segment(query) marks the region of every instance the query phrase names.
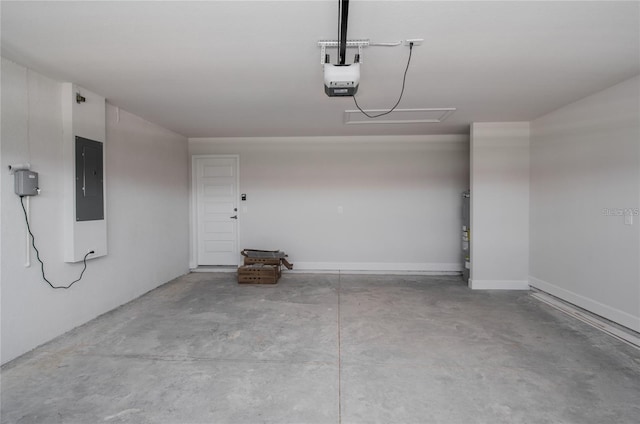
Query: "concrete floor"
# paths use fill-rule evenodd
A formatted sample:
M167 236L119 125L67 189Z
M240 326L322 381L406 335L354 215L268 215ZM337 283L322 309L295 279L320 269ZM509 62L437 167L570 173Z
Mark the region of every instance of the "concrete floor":
M177 279L124 306L105 315L2 367L1 423L461 423L598 423L639 423L640 411L640 351L612 338L531 298L527 292L470 291L456 278L304 274L286 274L277 286L238 286L232 274L195 274Z

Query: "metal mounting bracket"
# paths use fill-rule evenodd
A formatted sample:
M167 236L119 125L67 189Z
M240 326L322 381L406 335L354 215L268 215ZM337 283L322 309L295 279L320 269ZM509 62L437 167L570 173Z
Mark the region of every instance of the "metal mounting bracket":
M321 59L320 64L323 65L327 62L325 60L326 54L326 48L339 48L339 40L319 40L318 45L321 49ZM363 47L367 47L370 43L369 39L358 39L354 40L347 40L347 48L358 48L358 52L360 59L359 63L363 63L363 59L362 51Z

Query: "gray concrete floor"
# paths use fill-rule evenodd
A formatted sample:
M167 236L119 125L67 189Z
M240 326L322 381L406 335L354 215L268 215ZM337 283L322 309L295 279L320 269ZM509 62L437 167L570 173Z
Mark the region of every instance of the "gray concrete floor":
M277 286L237 286L234 275L194 273L173 281L3 366L1 378L1 423L491 423L636 423L640 421L640 352L532 298L525 292L471 291L456 277L329 275L287 274Z

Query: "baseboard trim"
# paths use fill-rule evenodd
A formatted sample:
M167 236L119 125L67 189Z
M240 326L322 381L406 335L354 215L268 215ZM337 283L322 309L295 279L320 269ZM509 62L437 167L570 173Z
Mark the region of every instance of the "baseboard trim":
M579 307L564 301L543 291L533 289L531 296L536 299L554 308L599 330L608 334L613 337L634 347L640 350L640 338L633 334L631 334L631 330L625 331L627 327L617 326L617 328L615 323L600 316L595 315Z
M190 272L199 273L233 273L237 272L237 266L198 266L189 270Z
M400 272L405 273L438 273L440 276L443 273L451 273L453 274L462 272L462 265L459 263L388 263L366 262L362 263L344 262L296 262L294 264L294 269L298 271L305 271L309 272L314 271L339 271L344 273L349 272L394 273Z
M416 275L451 276L460 275L462 271L462 265L458 263L353 263L331 262L294 262L294 270L283 270L288 273L360 274L389 275ZM236 272L238 267L230 266L198 266L191 269L191 272Z
M469 279L469 287L474 290L530 290L529 282L525 280L477 280Z
M298 269L288 270L284 269L282 273L291 274L330 274L353 275L393 275L406 276L410 275L417 276L460 276L462 272L450 271L415 271L389 270L385 271L351 270L330 269L328 270L302 270Z
M562 300L579 307L637 332L640 332L640 318L592 299L565 289L551 283L530 276L529 281L531 286L537 289L550 294Z

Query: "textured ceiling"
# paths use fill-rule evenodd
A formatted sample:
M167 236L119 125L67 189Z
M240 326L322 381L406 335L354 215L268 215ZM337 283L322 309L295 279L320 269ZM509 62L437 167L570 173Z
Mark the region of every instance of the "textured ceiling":
M640 73L640 6L638 2L498 2L352 1L349 18L349 38L365 38L375 42L392 42L412 38L425 38L424 44L414 49L401 108L457 107L457 112L441 124L344 125L343 111L355 108L351 98L328 98L324 93L318 40L337 38L337 1L81 2L1 2L2 55L58 80L74 82L106 97L112 104L189 137L378 135L466 133L472 121L506 121L531 119ZM364 50L360 88L357 97L362 108L383 109L392 106L399 95L408 47L369 47Z

